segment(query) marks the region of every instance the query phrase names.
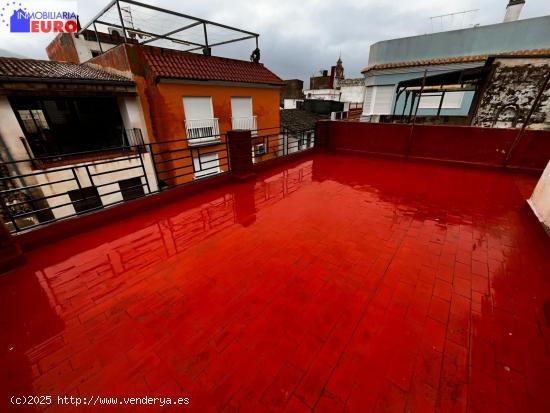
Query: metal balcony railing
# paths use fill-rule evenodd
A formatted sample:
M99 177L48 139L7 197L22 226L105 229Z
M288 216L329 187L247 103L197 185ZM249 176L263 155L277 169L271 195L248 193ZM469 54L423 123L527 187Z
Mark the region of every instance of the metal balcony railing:
M120 132L120 142L113 144L106 144L102 145L99 143L81 142L82 150L76 152L70 148L57 145L35 136L29 138L23 137L19 138L33 166L37 168L44 168L52 164L67 160L75 160L75 156L83 156L87 158L103 154L110 152L145 151L145 145L141 129L137 128L123 129Z
M245 117L232 117L232 129L235 130L248 130L255 131L257 128L256 116L249 116Z
M220 142L220 137L218 119L216 118L212 118L210 119L186 119L185 124L188 142L190 146Z

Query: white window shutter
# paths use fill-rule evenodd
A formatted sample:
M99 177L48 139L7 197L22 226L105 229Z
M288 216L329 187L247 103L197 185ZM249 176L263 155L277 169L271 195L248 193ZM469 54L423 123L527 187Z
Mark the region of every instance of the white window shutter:
M380 115L391 114L392 109L392 105L395 87L393 84L389 86L375 86L375 88L373 114Z

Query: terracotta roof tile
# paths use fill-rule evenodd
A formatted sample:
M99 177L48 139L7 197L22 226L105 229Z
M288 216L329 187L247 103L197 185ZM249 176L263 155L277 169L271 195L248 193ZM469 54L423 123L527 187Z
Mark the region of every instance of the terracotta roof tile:
M132 82L132 80L122 76L110 73L104 70L85 64L78 64L65 62L5 57L0 57L0 79L24 78L39 79L79 80L119 82Z
M158 48L146 47L144 51L145 58L153 74L157 78L171 78L197 80L224 81L232 82L255 83L274 85L284 85L283 80L266 68L264 64L226 58L210 56L209 57L198 54Z
M280 118L281 128L287 130L291 132L297 132L315 129L316 121L323 119L328 119L328 116L314 113L299 109L284 109L280 111Z
M420 66L435 65L440 65L457 63L478 62L486 61L489 56L510 55L546 55L550 54L550 49L534 49L532 50L522 50L502 53L482 55L472 55L452 57L408 61L377 64L365 67L361 72L364 73L374 70Z

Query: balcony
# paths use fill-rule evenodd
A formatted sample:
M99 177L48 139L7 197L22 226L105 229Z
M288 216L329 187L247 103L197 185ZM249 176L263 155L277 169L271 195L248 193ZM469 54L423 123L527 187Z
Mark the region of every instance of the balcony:
M232 117L232 129L235 130L247 130L256 131L257 127L256 118L258 117L254 116L251 116L247 117Z
M218 120L217 118L213 118L209 119L185 119L185 125L189 146L195 146L213 144L220 142L220 136Z
M144 206L139 204L110 224L98 218L96 228L27 253L27 264L0 278L0 336L6 369L3 386L7 394L39 394L98 395L108 397L190 397L192 411L350 412L393 411L443 412L448 411L546 411L550 330L545 314L550 298L550 244L525 202L539 177L516 169L537 169L550 152L548 132L526 131L526 141L517 143L517 130L324 122L315 135L315 148L254 166L255 176L243 181L229 180L241 160L231 155L231 172L217 177L173 190L180 191L167 202L168 190ZM464 163L483 164L483 168L464 167ZM508 157L506 173L500 163ZM273 132L273 145L280 143Z

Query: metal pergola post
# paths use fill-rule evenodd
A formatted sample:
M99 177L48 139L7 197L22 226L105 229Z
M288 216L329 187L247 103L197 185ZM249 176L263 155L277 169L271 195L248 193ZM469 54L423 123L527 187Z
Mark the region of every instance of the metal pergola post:
M407 106L410 93L409 91L405 89L405 100L401 116L401 120L403 120L405 115L405 111Z
M413 124L415 123L419 106L424 88L425 86L427 74L427 68L424 72L424 74L420 91L419 92L418 102L416 105L416 107L413 119Z
M96 38L97 43L101 53L103 53L102 45L101 44L98 33L95 21L93 24L93 25Z
M441 111L445 95L446 91L444 89L441 94L441 96L437 112L437 116L440 116Z

